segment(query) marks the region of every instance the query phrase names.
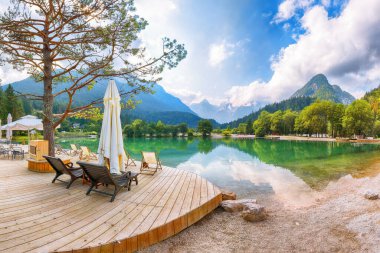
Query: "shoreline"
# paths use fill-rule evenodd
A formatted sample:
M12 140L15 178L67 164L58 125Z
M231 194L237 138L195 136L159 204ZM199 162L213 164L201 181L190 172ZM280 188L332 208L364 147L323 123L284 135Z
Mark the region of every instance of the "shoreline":
M313 137L297 136L291 135L287 136L281 135L268 135L264 137L255 137L255 135L249 135L233 134L230 136L224 136L220 134L213 134L207 138L214 139L229 139L227 138L236 139L251 139L249 140L258 139L276 140L295 141L299 141L322 142L334 142L351 143L374 144L380 144L380 139L355 139L341 138L319 137ZM195 138L204 138L200 136L187 137L189 136L182 136L174 137L162 136L160 137L139 137L137 138L152 139L165 139L178 138L182 139ZM93 139L99 139L94 137L86 136L67 136L63 137L57 137L56 140L63 139L74 139L78 138Z
M313 137L297 136L291 135L287 136L281 135L268 135L264 137L260 137L256 138L255 135L248 135L234 134L228 137L223 136L218 134L213 134L211 137L215 139L229 138L236 139L258 139L277 140L298 141L322 142L336 142L353 143L374 144L380 144L380 139L355 139L341 138L319 137Z

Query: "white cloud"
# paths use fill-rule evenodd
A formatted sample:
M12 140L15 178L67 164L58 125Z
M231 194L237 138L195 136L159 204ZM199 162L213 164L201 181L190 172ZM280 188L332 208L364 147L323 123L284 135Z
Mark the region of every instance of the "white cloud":
M221 104L227 101L223 98L209 97L205 96L201 91L195 91L187 89L180 89L176 88L174 89L170 88L166 88L167 91L171 94L177 97L181 98L181 101L188 105L192 104L199 103L205 99L213 105L219 106Z
M321 2L323 6L328 7L331 5L331 0L322 0Z
M297 9L305 9L310 6L313 2L313 0L285 0L278 6L278 11L274 19L275 22L278 23L291 19L296 13Z
M17 70L13 69L13 67L9 64L5 64L5 65L0 67L0 85L8 84L13 82L21 80L28 77L29 76L26 71L23 71L21 72Z
M209 64L214 67L219 65L228 58L232 56L234 53L234 49L236 45L231 43L227 43L224 41L220 43L218 43L212 44L209 49Z
M291 27L292 26L288 23L286 23L283 25L283 29L286 31L289 31Z
M169 93L175 95L173 96L181 97L181 100L186 104L196 103L201 101L205 98L200 91L196 92L197 91L193 91L186 89L175 89L167 88L167 90Z
M147 53L153 55L158 55L162 54L162 37L169 37L173 34L173 30L167 29L163 29L170 27L171 19L175 14L180 12L178 7L177 0L163 0L159 1L141 0L135 1L135 6L138 14L149 22L148 26L141 32L140 38L144 46L145 46L149 49Z
M228 92L234 105L250 104L254 101L273 102L286 98L308 81L314 75L320 73L326 74L332 84L336 84L357 96L361 95L366 91L378 85L380 81L380 14L380 0L351 0L338 17L329 19L326 10L321 6L315 6L309 9L300 20L302 26L306 33L299 36L296 42L282 49L272 62L273 76L267 83L254 81L247 86L234 86Z

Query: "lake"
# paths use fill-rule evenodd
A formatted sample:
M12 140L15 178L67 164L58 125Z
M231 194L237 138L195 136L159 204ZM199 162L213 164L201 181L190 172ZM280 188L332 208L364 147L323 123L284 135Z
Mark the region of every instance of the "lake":
M134 159L141 160L140 151L157 151L163 165L191 171L200 175L221 188L225 188L236 192L239 197L253 197L260 196L277 198L284 203L298 206L306 204L315 197L316 193L324 189L329 183L349 174L356 178L376 174L380 169L377 164L380 156L380 145L368 144L324 142L286 141L258 139L214 139L158 138L146 139L140 138L126 138L124 143L125 147ZM57 139L57 142L65 148L70 148L69 143L74 143L80 146L87 146L93 151L97 151L98 139L81 138Z

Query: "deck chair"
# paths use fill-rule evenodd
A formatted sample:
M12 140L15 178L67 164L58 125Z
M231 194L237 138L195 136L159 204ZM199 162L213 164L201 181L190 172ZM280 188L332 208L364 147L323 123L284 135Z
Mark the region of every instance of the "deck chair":
M10 154L10 150L6 148L2 145L0 145L0 156L1 154L4 158L6 155L9 160Z
M83 171L80 167L75 168L73 167L73 163L64 164L62 160L59 158L48 156L43 156L48 162L55 171L56 175L52 181L53 184L56 180L63 182L66 182L61 180L57 178L64 174L70 175L71 179L66 188L69 189L71 185L76 179L83 178Z
M128 188L130 191L131 179L130 181L131 172L129 171L121 175L115 175L111 174L107 167L95 164L84 162L79 161L78 163L84 171L87 176L91 181L91 185L86 194L89 195L91 191L95 191L95 192L107 195L112 196L111 201L109 202L113 202L115 198L119 191L123 188ZM99 184L114 185L115 187L113 194L104 191L100 191L94 188Z
M127 168L129 166L136 166L135 160L132 159L128 151L126 149L125 151L125 158L124 156L125 162L125 168Z
M16 159L16 157L21 157L19 158L24 159L25 155L25 154L24 150L20 147L13 147L11 151L12 157L12 159Z
M81 151L79 159L82 160L97 160L98 158L96 154L92 152L91 152L89 148L85 146L81 146Z
M57 144L55 146L55 153L58 155L69 155L69 154L68 150L63 149L61 145Z
M158 169L162 169L161 163L156 152L147 152L143 151L141 152L142 156L142 160L141 163L140 172L151 172L152 175L156 173Z
M70 155L73 156L80 155L80 151L75 144L70 144L71 149L70 151Z

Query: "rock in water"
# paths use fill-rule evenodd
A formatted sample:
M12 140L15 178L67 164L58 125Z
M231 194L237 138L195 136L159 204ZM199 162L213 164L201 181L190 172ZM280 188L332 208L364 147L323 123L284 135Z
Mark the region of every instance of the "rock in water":
M247 204L255 204L257 203L256 199L240 199L238 200L226 200L221 202L220 206L224 208L225 211L229 212L233 212L242 211Z
M221 191L222 195L222 200L236 200L236 193L235 193L231 191L223 190Z
M266 219L267 218L267 214L264 207L258 204L252 203L248 203L250 204L246 204L241 214L242 217L246 220L252 222L262 221Z
M374 200L379 199L379 194L375 192L374 191L368 190L364 195L365 198L370 200Z

